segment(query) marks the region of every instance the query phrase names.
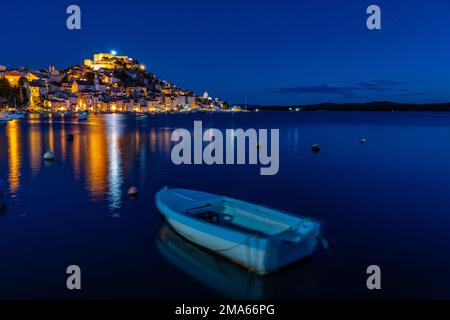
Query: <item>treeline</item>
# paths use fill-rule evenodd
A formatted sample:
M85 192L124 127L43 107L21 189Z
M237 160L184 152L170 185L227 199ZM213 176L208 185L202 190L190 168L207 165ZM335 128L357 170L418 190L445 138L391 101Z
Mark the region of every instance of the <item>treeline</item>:
M29 94L28 83L25 77L21 77L19 81L18 86L12 86L6 78L2 77L0 80L0 106L11 106L24 107L28 105L29 101Z

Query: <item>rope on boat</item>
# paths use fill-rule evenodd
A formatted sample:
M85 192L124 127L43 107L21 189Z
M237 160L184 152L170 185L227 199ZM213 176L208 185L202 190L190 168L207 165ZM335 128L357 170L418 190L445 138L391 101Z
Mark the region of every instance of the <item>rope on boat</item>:
M167 191L169 192L185 199L190 201L194 200L194 199L179 193L170 189Z
M327 253L332 254L332 251L329 244L328 240L321 234L318 235L320 236L318 236L321 243L323 247L327 252Z
M230 250L246 243L247 243L247 241L254 235L248 235L243 241L233 245L229 247L224 249L214 250L212 248L212 251L217 252L221 252Z

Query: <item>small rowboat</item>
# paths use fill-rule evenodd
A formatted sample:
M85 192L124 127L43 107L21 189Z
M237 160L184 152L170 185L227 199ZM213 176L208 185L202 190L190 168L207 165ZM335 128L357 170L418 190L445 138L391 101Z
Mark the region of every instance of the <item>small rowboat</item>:
M8 122L13 120L14 119L10 117L2 116L0 114L0 123L4 122Z
M80 120L87 120L88 118L88 114L86 112L82 112L81 114L80 112L79 119Z
M21 113L19 113L13 112L15 113L7 112L1 112L0 115L0 120L1 122L3 118L3 121L10 121L16 119L21 119L25 118L25 115Z
M156 205L173 229L185 238L197 244L222 255L247 268L260 274L266 274L310 255L314 252L318 242L320 233L320 223L311 219L295 215L278 210L226 197L188 189L176 189L164 188L156 194Z

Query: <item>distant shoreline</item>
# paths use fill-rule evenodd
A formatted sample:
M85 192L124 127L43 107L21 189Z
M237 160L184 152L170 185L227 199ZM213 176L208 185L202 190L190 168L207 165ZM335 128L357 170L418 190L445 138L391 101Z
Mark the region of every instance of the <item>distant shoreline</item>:
M291 111L387 111L391 112L412 111L422 111L450 112L450 103L441 103L419 104L406 103L384 102L371 102L367 103L326 103L306 105L271 106L253 105L240 105L243 109L252 110L256 110Z

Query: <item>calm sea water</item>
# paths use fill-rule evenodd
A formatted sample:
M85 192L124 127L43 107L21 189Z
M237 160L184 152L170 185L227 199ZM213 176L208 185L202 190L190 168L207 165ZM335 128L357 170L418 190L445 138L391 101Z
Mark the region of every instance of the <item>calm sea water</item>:
M0 214L0 298L248 298L450 298L450 151L450 113L405 113L262 112L235 114L180 114L149 116L145 118L122 115L91 116L84 123L70 117L33 117L0 125L0 178L8 182L7 210ZM282 209L323 220L331 246L329 250L320 249L314 256L266 277L258 277L223 259L190 244L170 230L155 207L154 194L164 186L190 188L225 195ZM171 130L182 127L192 129L194 120L202 120L204 128L280 128L280 170L276 176L260 176L258 166L175 166L170 162ZM366 289L366 267L372 264L380 265L382 274L382 291L374 292ZM82 272L82 291L66 290L66 267L72 264L80 265ZM51 163L43 162L42 155L48 149L54 150L57 159ZM136 199L128 198L125 191L134 184L141 192ZM317 155L310 151L313 143L319 143L323 149ZM74 142L66 141L67 134L74 134ZM366 137L367 144L360 144L360 137Z

